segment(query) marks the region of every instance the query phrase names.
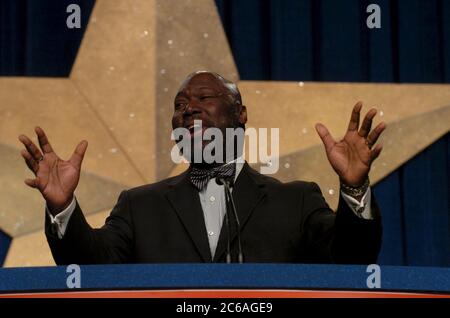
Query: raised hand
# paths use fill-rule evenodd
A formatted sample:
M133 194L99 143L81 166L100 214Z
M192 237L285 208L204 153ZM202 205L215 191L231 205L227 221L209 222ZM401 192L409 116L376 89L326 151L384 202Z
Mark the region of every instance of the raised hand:
M44 131L40 127L36 127L35 129L40 147L40 150L26 135L20 135L19 139L24 145L26 149L22 150L21 154L30 170L37 176L33 179L26 179L25 182L28 186L38 189L46 201L51 213L55 215L65 209L72 201L73 195L79 181L82 161L88 145L87 141L81 141L68 161L62 160L53 150Z
M336 141L331 135L326 127L321 123L316 124L316 129L324 144L328 159L331 165L338 175L341 181L350 186L357 187L362 185L368 176L369 171L372 163L380 154L382 149L382 145L377 145L373 148L379 137L386 127L385 122L379 123L372 131L371 128L373 119L377 112L373 107L366 115L359 130L360 114L362 103L358 102L353 109L347 132L342 140Z

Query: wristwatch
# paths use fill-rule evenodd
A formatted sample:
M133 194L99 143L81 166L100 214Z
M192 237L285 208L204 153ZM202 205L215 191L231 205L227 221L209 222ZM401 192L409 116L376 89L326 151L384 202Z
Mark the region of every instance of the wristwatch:
M367 177L363 184L364 185L362 185L358 187L354 187L347 185L341 181L340 182L341 191L344 193L353 197L359 197L365 194L370 184L369 178Z

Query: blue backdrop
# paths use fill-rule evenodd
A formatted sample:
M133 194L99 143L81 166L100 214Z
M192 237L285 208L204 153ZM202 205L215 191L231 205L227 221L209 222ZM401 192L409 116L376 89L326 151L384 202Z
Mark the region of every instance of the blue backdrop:
M363 82L393 82L450 83L450 1L440 0L283 0L216 0L217 5L242 79L253 80L338 81ZM382 251L379 260L380 264L403 265L450 266L450 159L450 137L448 134L383 180L374 189L383 213L384 234ZM0 75L49 76L67 76L70 71L94 1L56 0L1 0L0 5ZM64 10L70 2L81 5L83 29L79 30L69 30L64 27L67 14ZM365 23L367 15L366 8L369 3L377 3L381 8L381 29L368 29ZM9 242L0 234L0 249Z

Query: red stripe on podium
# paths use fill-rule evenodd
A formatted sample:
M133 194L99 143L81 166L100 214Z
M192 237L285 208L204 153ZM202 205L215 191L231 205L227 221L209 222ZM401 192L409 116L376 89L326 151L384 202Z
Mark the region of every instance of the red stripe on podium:
M337 291L329 290L325 291L311 290L119 290L117 291L78 291L56 292L39 292L0 294L0 298L450 298L450 294L419 293L397 292L367 291Z

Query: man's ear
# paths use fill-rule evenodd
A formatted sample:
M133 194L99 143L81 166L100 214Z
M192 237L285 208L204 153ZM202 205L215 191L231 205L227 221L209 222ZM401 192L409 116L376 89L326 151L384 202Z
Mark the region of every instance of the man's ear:
M243 125L245 125L247 122L247 112L246 107L245 105L241 105L240 109L239 118L239 123Z

